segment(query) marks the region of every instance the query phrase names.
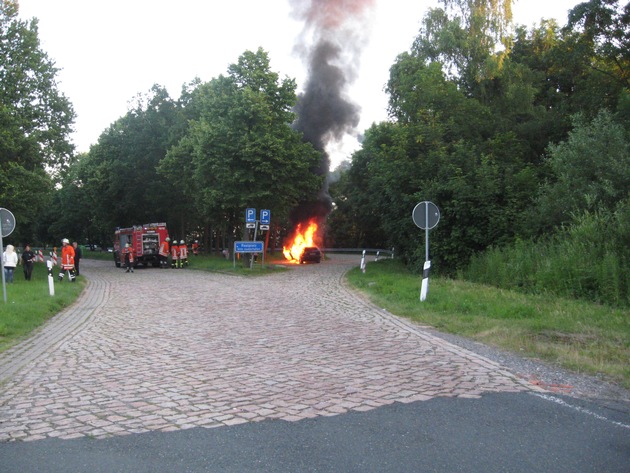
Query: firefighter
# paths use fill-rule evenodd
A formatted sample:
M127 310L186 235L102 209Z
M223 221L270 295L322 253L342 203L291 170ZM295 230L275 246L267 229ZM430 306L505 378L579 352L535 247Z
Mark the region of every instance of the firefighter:
M160 268L168 268L168 257L170 250L170 238L166 237L164 241L160 244L159 253L159 258Z
M174 240L171 246L171 257L172 255L171 267L174 269L178 267L179 255L180 254L179 247L176 240Z
M74 249L67 238L62 239L62 249L61 270L57 279L62 282L66 271L69 275L69 280L72 282L76 282L76 278L75 274L74 263L75 254Z
M199 245L197 240L195 240L192 245L192 251L194 256L198 256L199 252Z
M133 265L134 261L134 255L133 250L130 244L128 243L127 243L124 250L123 251L126 270L127 273L131 272L132 274L134 271Z
M180 267L183 269L184 265L188 266L188 248L184 240L180 241L179 251Z

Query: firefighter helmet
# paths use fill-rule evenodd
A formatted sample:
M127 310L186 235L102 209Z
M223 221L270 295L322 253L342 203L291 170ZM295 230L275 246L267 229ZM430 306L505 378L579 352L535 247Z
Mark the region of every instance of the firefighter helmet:
M129 243L126 243L125 247L128 248L131 246Z
M165 241L170 242L170 238L168 237L166 237Z
M186 241L182 240L180 242L181 245L185 244L185 242Z
M62 241L62 243L67 244L69 244L69 240L66 238L65 237Z

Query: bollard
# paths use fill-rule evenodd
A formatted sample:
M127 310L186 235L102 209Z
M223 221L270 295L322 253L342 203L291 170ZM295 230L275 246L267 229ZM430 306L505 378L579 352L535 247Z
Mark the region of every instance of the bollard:
M48 278L49 292L50 296L54 296L55 295L54 288L54 281L52 269L53 267L53 262L50 260L47 261L48 274Z
M363 273L367 272L366 271L366 269L365 256L366 252L367 251L363 250L362 257L360 265L360 267Z
M423 276L421 286L420 301L425 301L428 293L429 273L430 268L431 266L431 262L429 261L425 261L423 269Z

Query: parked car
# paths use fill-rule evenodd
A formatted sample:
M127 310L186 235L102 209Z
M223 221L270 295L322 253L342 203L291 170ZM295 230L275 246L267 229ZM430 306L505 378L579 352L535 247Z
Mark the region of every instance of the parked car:
M307 262L321 263L321 251L316 247L305 247L300 256L299 261L300 264Z

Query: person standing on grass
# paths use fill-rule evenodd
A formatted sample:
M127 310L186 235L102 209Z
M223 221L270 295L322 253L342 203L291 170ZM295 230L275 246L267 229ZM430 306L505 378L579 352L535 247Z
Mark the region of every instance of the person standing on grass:
M80 246L79 247L77 241L73 242L73 246L75 253L75 270L76 276L80 276L80 261L82 257L82 250Z
M18 258L14 246L10 244L6 246L6 249L2 256L3 260L5 279L6 282L13 283L14 270L18 263Z
M63 246L62 249L61 270L58 278L60 282L63 280L66 270L69 274L69 278L71 282L76 282L76 278L74 266L74 258L75 256L74 249L67 238L64 238L62 241Z
M24 274L25 280L29 281L31 280L34 263L36 257L29 244L26 244L24 251L21 256Z

